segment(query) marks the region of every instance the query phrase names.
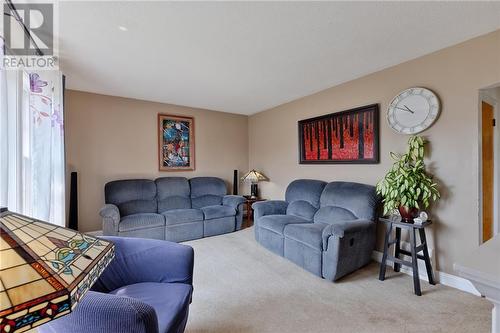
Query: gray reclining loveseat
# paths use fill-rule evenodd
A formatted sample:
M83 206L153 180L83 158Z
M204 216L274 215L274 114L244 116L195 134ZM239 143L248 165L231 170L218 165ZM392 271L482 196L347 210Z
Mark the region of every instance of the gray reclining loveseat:
M240 196L226 195L227 191L225 182L221 178L211 177L197 177L189 179L182 177L164 177L154 180L140 179L111 181L105 185L105 199L106 205L101 209L100 214L103 219L103 234L107 236L116 236L150 238L179 242L189 240L231 232L241 229L244 198Z
M323 278L334 281L370 262L375 243L376 236L375 223L379 200L373 186L349 182L335 182L327 183L322 181L301 179L293 181L287 188L284 201L273 200L254 203L255 237L258 242L268 249L288 259L307 270Z

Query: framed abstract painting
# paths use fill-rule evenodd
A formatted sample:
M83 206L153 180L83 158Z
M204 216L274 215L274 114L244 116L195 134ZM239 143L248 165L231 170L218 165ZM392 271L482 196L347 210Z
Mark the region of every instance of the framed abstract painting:
M379 163L379 108L378 104L374 104L345 111L325 115L313 118L302 120L298 122L299 139L299 164L338 164L342 163L351 164L374 164Z
M183 171L195 169L195 152L194 129L194 118L192 117L158 114L158 131L159 171Z

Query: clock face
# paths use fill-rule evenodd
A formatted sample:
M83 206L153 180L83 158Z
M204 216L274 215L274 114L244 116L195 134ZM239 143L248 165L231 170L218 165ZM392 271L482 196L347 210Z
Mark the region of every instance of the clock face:
M416 134L423 131L432 125L439 115L440 111L440 105L438 97L430 90L425 88L415 87L404 90L391 101L388 109L387 118L390 127L399 133L408 134Z

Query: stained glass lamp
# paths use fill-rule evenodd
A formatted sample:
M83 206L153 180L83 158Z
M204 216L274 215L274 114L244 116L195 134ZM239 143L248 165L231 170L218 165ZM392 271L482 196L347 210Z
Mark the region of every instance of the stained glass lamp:
M30 218L25 216L10 212L3 207L0 211L0 332L20 332L25 331L67 314L71 312L114 257L114 245L110 242L87 235L65 228Z
M251 183L251 198L257 198L258 196L258 182L261 181L268 181L269 179L263 174L253 169L252 169L241 178L242 181Z

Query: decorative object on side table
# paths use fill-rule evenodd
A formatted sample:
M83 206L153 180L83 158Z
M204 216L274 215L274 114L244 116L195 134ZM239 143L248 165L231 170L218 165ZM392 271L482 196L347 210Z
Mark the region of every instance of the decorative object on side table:
M250 199L254 199L258 198L259 195L258 190L258 182L261 181L269 181L269 179L263 174L253 169L252 169L241 178L242 181L251 183L251 194Z
M380 265L379 280L384 281L385 277L387 260L394 262L394 271L399 272L402 264L412 268L414 288L414 292L417 296L421 296L421 292L418 268L418 259L424 260L426 268L429 283L434 286L435 284L426 238L425 228L433 223L429 220L418 224L413 224L402 222L400 216L394 216L387 218L380 218L379 221L387 223L388 227L385 236L384 248L382 260ZM410 235L410 251L401 249L401 229L407 229ZM394 257L388 254L389 248L395 244L395 252ZM416 233L418 229L421 244L416 246ZM406 255L411 257L411 261L400 259L399 255ZM395 239L390 239L393 228L395 228ZM418 253L423 251L423 255Z
M339 163L360 164L375 164L379 162L379 108L378 104L373 104L345 111L328 114L313 118L302 120L298 122L299 141L299 164L335 164Z
M195 170L195 165L194 117L166 115L164 114L158 114L158 125L159 171L178 171Z
M0 254L1 258L0 279L0 332L7 332L24 331L65 315L73 311L77 304L101 274L114 257L114 246L111 242L76 232L72 230L47 223L8 211L4 207L0 212Z
M396 209L398 209L403 221L413 223L413 218L418 217L419 209L428 207L431 200L436 201L440 196L437 183L433 181L432 176L428 175L425 169L424 157L426 140L419 136L412 136L408 141L408 149L406 153L401 155L391 152L391 156L395 161L392 167L382 180L377 185L377 193L383 196L384 210L384 215L390 214Z

